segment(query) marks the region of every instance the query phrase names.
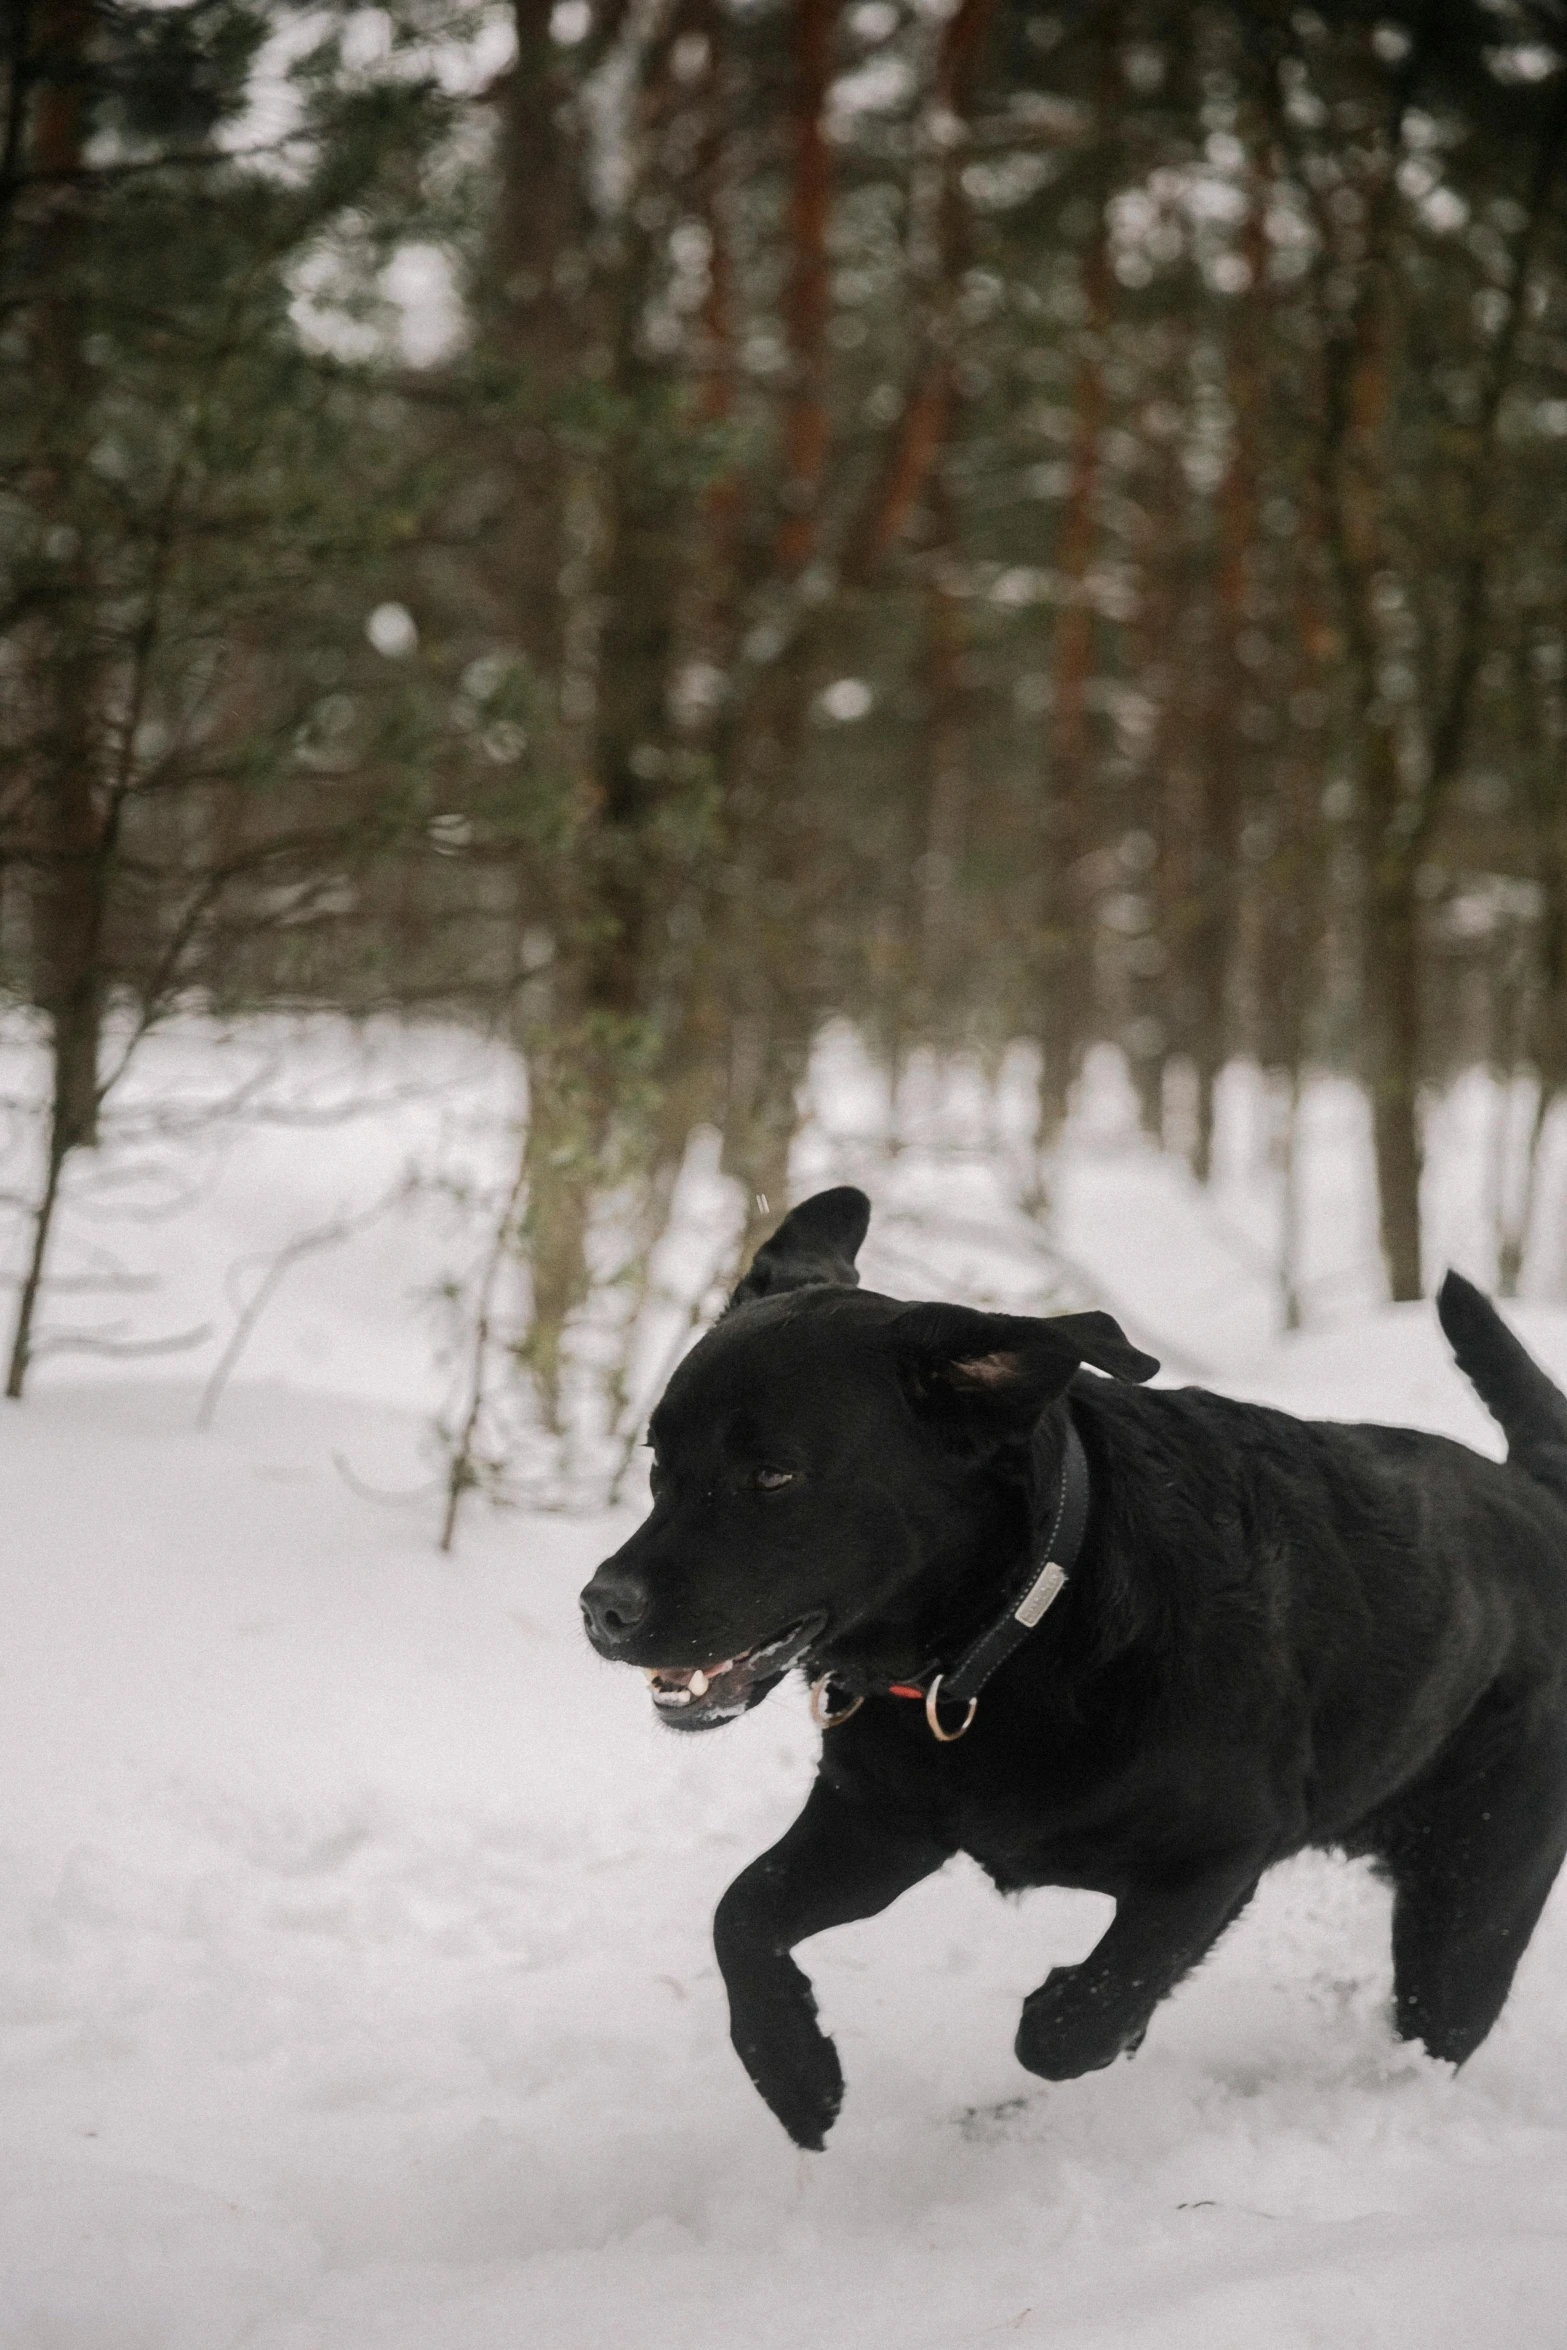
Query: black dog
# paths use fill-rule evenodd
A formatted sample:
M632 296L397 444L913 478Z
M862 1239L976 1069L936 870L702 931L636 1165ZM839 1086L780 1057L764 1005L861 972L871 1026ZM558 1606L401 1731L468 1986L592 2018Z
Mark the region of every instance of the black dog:
M1511 1444L1507 1466L1412 1430L1309 1423L1198 1391L1137 1391L1157 1367L1098 1312L1033 1320L861 1293L853 1263L870 1214L863 1194L843 1187L805 1202L761 1250L726 1314L679 1368L656 1412L653 1515L587 1585L582 1606L597 1651L647 1668L660 1717L685 1730L732 1720L802 1665L827 1732L818 1778L799 1820L722 1898L715 1928L738 2052L758 2090L800 2145L819 2147L841 2104L842 2074L791 1948L824 1928L878 1911L962 1849L1003 1888L1080 1885L1115 1897L1115 1920L1083 1964L1054 1970L1024 2004L1016 2054L1046 2079L1074 2078L1138 2047L1156 2006L1244 1906L1267 1866L1308 1845L1374 1856L1392 1885L1397 2030L1460 2063L1492 2026L1567 1846L1567 1404L1476 1290L1450 1273L1438 1304L1443 1330Z

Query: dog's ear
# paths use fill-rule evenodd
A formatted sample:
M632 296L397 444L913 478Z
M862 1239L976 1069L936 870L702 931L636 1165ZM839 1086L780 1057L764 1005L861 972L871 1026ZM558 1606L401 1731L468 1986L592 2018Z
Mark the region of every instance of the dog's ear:
M858 1286L859 1275L853 1262L867 1232L871 1205L863 1191L849 1185L820 1192L791 1211L754 1257L752 1265L733 1293L731 1305L810 1286Z
M1088 1363L1122 1380L1145 1381L1159 1370L1158 1361L1132 1345L1111 1315L1095 1311L1044 1318L1019 1317L944 1304L911 1306L890 1325L905 1387L916 1407L950 1418L973 1434L1014 1435L1030 1430L1043 1410L1059 1396L1081 1364Z

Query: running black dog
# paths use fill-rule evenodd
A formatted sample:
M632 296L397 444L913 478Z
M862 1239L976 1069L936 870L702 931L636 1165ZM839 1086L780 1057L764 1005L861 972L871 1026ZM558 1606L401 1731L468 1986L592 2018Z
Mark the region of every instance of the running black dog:
M680 1366L654 1416L653 1514L587 1585L582 1605L595 1649L648 1670L659 1716L688 1731L734 1719L798 1665L827 1731L818 1779L796 1825L723 1896L715 1927L737 2049L755 2085L798 2144L819 2148L842 2100L841 2072L791 1948L824 1928L878 1911L962 1849L1005 1891L1052 1883L1113 1895L1114 1921L1084 1963L1054 1970L1024 2004L1016 2054L1037 2075L1067 2080L1137 2048L1155 2008L1244 1906L1266 1867L1308 1845L1373 1856L1392 1884L1397 2030L1460 2063L1491 2029L1567 1846L1567 1405L1477 1290L1450 1273L1437 1309L1460 1362L1510 1440L1505 1467L1443 1439L1402 1429L1309 1423L1199 1391L1139 1391L1157 1366L1098 1312L1034 1320L862 1293L853 1264L870 1215L862 1193L841 1187L801 1205L759 1252L725 1316Z

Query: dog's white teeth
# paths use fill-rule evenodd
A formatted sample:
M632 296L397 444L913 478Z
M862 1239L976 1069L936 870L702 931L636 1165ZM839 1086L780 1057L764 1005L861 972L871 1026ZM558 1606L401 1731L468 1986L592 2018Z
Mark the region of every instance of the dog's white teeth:
M691 1695L699 1699L707 1694L709 1686L709 1677L707 1673L699 1669L691 1674L688 1686Z

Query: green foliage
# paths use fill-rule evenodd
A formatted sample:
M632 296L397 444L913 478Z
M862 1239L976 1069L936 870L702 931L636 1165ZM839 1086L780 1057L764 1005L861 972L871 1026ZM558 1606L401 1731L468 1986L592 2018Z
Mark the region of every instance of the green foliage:
M228 1006L301 990L334 998L384 988L390 962L376 934L391 897L429 933L405 969L410 988L463 990L468 975L436 939L453 876L429 827L472 762L436 664L388 661L366 645L363 624L428 509L438 469L383 358L352 360L300 337L299 273L336 243L367 273L425 220L423 178L451 129L451 108L430 71L409 71L402 22L379 77L347 69L342 51L350 13L297 12L319 36L295 58L272 102L294 117L259 153L244 134L264 41L287 48L294 13L205 0L189 8L36 9L27 88L35 134L21 156L0 285L0 608L7 617L0 844L14 877L13 917L0 932L0 981L14 998L49 1001L27 900L70 885L90 893L94 995L132 997L149 1018L196 990ZM51 111L65 110L75 161L67 177L41 167ZM489 821L513 822L514 788L486 780ZM74 809L68 847L50 831L62 804ZM67 691L77 708L64 742L57 705ZM49 36L76 24L69 54Z

